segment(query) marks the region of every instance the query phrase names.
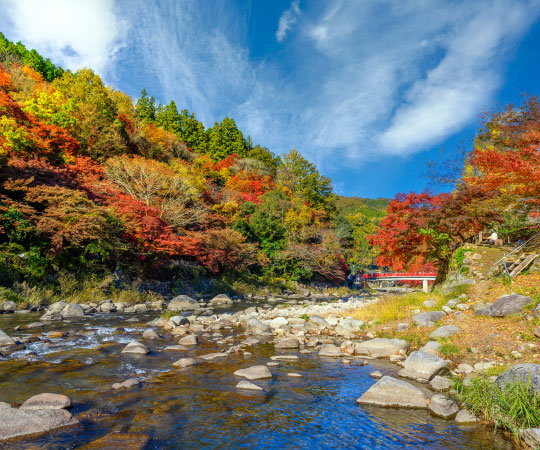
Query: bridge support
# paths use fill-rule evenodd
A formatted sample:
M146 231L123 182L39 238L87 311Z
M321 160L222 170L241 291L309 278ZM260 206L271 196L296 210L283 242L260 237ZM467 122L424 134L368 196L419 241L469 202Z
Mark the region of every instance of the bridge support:
M423 279L422 282L423 292L427 293L429 292L429 288L428 281L427 279Z

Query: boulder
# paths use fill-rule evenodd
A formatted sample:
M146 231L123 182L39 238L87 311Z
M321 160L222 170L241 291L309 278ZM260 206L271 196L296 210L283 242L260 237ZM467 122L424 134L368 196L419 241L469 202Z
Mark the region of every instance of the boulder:
M453 418L458 413L459 409L456 403L452 400L441 394L436 394L431 397L429 407L430 411L435 415L447 419Z
M427 327L435 325L435 321L436 322L443 318L446 314L442 311L427 311L429 312L424 312L417 314L413 317L413 321L416 325L421 327L425 326Z
M189 346L195 346L198 344L198 340L196 335L192 334L191 335L187 335L181 338L178 342L180 345Z
M430 308L435 307L437 303L437 301L433 300L428 300L423 302L423 307Z
M448 390L452 386L452 382L449 378L442 376L437 375L433 377L429 383L431 388L434 390L439 391L443 391Z
M519 364L506 371L497 377L496 382L500 387L510 384L519 382L525 384L530 383L530 387L540 394L540 364Z
M398 375L405 378L410 378L420 382L427 382L443 369L447 367L447 362L438 356L428 353L420 351L413 351L403 363L403 369L398 372Z
M457 414L455 418L456 423L463 424L473 424L479 422L479 419L469 411L464 409L465 410L460 410Z
M281 328L288 325L288 323L289 323L287 319L283 317L277 317L273 319L272 319L269 324L272 329L276 329Z
M150 352L146 346L145 347L142 343L135 341L131 341L133 342L128 343L124 349L123 348L122 353L135 354L146 354L150 353Z
M264 390L260 387L246 380L242 380L235 386L239 389L250 390L254 390L260 391Z
M313 316L309 316L309 321L318 325L319 326L329 327L329 323L322 317L318 315L311 315Z
M103 303L102 303L99 308L99 311L103 313L111 313L116 311L118 309L112 301L107 301ZM125 304L124 307L123 306L122 310L125 310Z
M524 442L532 449L539 449L540 447L540 428L530 428L526 429L522 429L522 435L521 435Z
M147 329L143 332L142 339L145 340L151 340L160 339L160 336L152 329Z
M378 371L374 371L369 374L369 376L375 379L379 379L383 377L383 376L382 372Z
M345 319L339 324L342 328L353 330L358 330L365 325L365 322L360 320L354 319L350 317L349 317Z
M397 331L399 332L406 331L411 326L407 323L402 322L404 323L399 323L396 328Z
M438 355L440 351L441 345L439 342L434 341L430 341L425 345L418 350L435 355Z
M444 325L446 326L441 326L441 327L434 331L429 335L430 339L445 338L449 337L459 332L460 328L456 326L452 325Z
M357 355L368 356L374 358L384 358L399 354L402 352L406 352L408 348L408 344L405 340L397 339L375 338L370 340L355 344L355 354Z
M82 317L85 315L83 309L80 304L74 303L69 303L64 307L60 313L60 315L64 318L75 318Z
M423 408L427 408L427 399L423 391L417 387L406 382L389 376L383 376L378 382L367 390L356 402L360 404L364 404L391 407Z
M0 347L7 346L11 346L16 344L16 341L4 332L5 331L0 330Z
M32 434L37 434L47 432L57 428L73 425L78 423L71 413L62 409L52 409L34 410L10 408L0 408L0 440L4 440L17 437Z
M293 337L289 338L282 339L274 344L274 349L296 349L300 347L300 343L298 339Z
M247 326L249 331L254 334L258 335L271 334L271 328L269 325L262 322L258 319L257 318L253 318L248 321L248 322Z
M228 295L224 294L219 294L210 300L209 305L211 306L220 307L224 307L228 306L233 305L233 301Z
M182 368L187 367L198 364L198 361L194 358L186 357L188 358L182 358L177 361L173 364L174 367L178 367Z
M113 390L114 389L126 389L130 388L134 386L139 386L141 382L138 378L130 378L121 383L116 383L112 385Z
M491 306L489 310L489 315L492 317L504 317L522 312L523 308L534 301L530 297L522 295L512 294L508 295L504 295L500 297Z
M333 344L323 344L320 349L318 354L320 355L318 356L331 357L339 357L343 356L343 354L340 348Z
M201 308L198 302L194 299L188 296L184 295L180 295L173 298L168 305L167 308L170 311L178 312L185 311L195 311Z
M5 301L2 305L0 309L1 311L2 309L4 313L14 313L16 309L16 303L13 301Z
M72 404L70 398L64 395L60 394L47 393L43 393L34 396L25 401L21 406L21 409L39 410L46 409L62 409L71 407Z
M146 304L137 304L133 306L134 310L133 312L139 314L146 313L148 310Z
M253 366L248 368L236 370L233 375L244 377L250 380L255 380L260 379L271 378L272 374L266 365L259 365Z

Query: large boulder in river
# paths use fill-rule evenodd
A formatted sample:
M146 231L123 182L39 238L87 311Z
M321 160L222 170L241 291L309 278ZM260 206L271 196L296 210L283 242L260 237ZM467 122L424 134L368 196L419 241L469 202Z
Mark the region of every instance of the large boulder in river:
M248 331L255 335L262 335L266 334L267 335L272 334L270 325L264 323L258 319L257 318L253 318L248 321L247 325Z
M10 408L0 408L0 440L5 440L21 436L32 434L37 434L47 432L57 428L73 425L78 423L71 413L63 409L50 409L34 410Z
M234 372L234 375L244 377L250 380L255 380L260 379L271 378L272 374L266 365L258 365L254 366L244 369L240 369Z
M70 398L66 396L61 394L47 393L43 393L34 396L25 401L21 406L21 409L39 410L48 409L63 409L68 408L72 405Z
M370 340L355 344L355 354L375 358L384 358L399 354L406 351L408 349L408 345L405 340L397 339L375 338Z
M406 382L389 376L383 376L379 381L365 392L356 402L360 404L364 404L391 407L422 408L427 408L427 399L423 391L417 387Z
M170 311L180 312L183 311L193 311L198 310L201 308L198 302L194 299L186 295L179 295L171 300L167 308Z
M142 343L135 341L131 341L133 342L128 343L124 349L123 348L122 353L133 354L146 354L150 353L150 352L146 346L145 347Z
M540 364L519 364L506 371L497 377L496 382L500 387L504 387L506 385L510 385L514 383L530 384L531 388L540 394Z
M15 340L5 333L4 331L0 330L0 347L9 346L15 345L16 344Z
M504 295L500 297L491 306L489 310L489 315L493 317L504 317L522 312L523 308L534 301L530 297L522 295L512 294L508 295Z
M219 307L224 307L228 306L233 305L233 301L228 295L224 294L220 294L211 299L209 303L210 306Z
M420 382L427 382L448 365L446 361L435 355L421 351L413 351L403 363L403 369L398 372L399 376L413 379Z
M69 303L64 307L60 313L60 315L64 318L74 318L83 317L84 315L84 311L80 304L74 303Z
M443 318L446 314L442 311L427 311L429 312L424 312L417 314L413 317L413 322L418 326L422 327L426 326L426 327L435 325L436 322Z

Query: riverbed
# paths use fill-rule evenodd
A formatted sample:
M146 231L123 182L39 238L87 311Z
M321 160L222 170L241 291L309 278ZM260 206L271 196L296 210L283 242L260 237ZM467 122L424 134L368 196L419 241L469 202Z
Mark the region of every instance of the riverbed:
M18 339L37 335L41 341L26 343L26 349L0 358L0 400L18 406L31 396L44 392L66 394L74 403L71 412L81 421L79 425L36 437L0 444L1 449L76 449L114 431L134 432L149 436L148 449L448 449L514 449L513 445L500 434L481 426L461 427L454 422L436 418L423 410L393 409L359 406L354 401L377 381L368 375L375 370L388 374L396 374L396 366L377 359L364 366L361 360L344 365L340 358L322 358L315 354L294 353L300 359L270 367L273 379L256 381L263 391L245 391L235 388L239 378L232 374L238 369L268 362L276 351L271 343L247 347L248 355L241 352L182 369L174 369L171 364L182 357L193 357L225 350L245 339L241 329L229 328L200 337L199 345L187 351L164 351L165 347L176 344L178 339L157 328L162 339L143 341L152 353L148 355L130 355L120 353L128 342L140 339L143 332L158 314L95 314L78 321L51 323L42 328L26 329L25 325L39 320L41 313L0 315L0 329ZM130 389L114 390L111 385L135 377L141 379L141 385ZM65 337L47 338L49 331L66 331ZM287 376L292 372L302 375L298 377Z

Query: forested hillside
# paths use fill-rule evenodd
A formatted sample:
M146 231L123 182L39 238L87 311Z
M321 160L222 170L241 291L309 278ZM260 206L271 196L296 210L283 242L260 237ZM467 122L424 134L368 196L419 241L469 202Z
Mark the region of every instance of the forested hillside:
M136 103L128 95L106 86L98 74L87 68L74 73L63 70L21 44L13 44L0 34L0 283L6 287L21 281L54 283L59 275L68 271L81 279L90 275L105 275L117 269L147 275L165 261L182 261L204 268L206 275L217 276L226 273L266 281L274 279L341 282L350 264L355 268L374 262L366 238L381 215L383 201L348 200L334 196L330 179L321 175L315 166L294 149L280 157L246 137L229 116L207 128L189 110L179 110L173 101L163 106L144 90Z

